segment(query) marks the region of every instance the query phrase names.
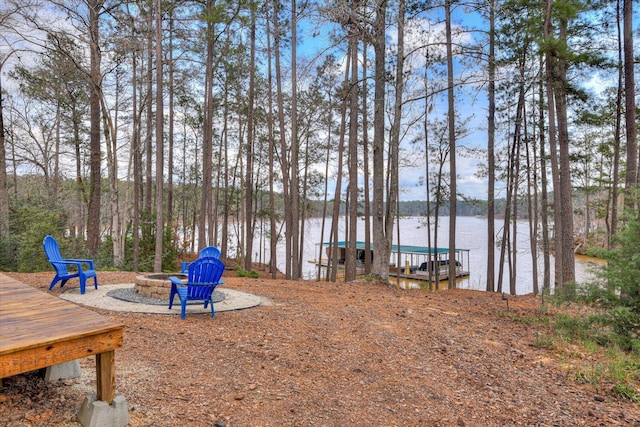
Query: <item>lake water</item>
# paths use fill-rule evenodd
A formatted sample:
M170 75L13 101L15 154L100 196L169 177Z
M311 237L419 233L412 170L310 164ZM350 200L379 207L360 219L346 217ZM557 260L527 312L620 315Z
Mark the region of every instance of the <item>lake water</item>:
M467 217L457 217L456 234L457 249L469 249L469 276L458 280L458 288L484 290L486 285L487 218ZM532 261L529 241L528 222L520 221L518 225L517 246L517 272L516 289L518 295L527 294L533 292ZM308 261L314 261L317 255L317 245L320 241L322 218L308 219L305 225L305 236L303 258L303 277L311 279L315 278L315 266ZM427 238L426 217L407 217L400 220L400 245L427 246ZM576 257L576 276L578 282L588 279L595 260L585 257ZM448 233L449 217L441 217L439 221L438 238L438 247L448 247ZM284 244L278 244L278 268L284 272L284 259L285 251ZM542 287L543 260L540 254L538 262L539 287ZM508 272L505 258L505 270L503 280L503 290L509 292ZM358 240L364 240L364 221L358 221ZM324 241L329 241L330 219L325 220ZM500 254L499 246L496 246L496 285L497 285ZM339 224L340 240L344 240L344 222L342 218ZM501 231L502 221L496 220L496 230ZM553 257L551 263L551 276L553 281ZM259 244L257 241L254 245L254 250L258 250ZM268 249L263 259L269 260ZM398 244L398 238L394 235L394 244ZM258 254L254 254L254 260L258 261Z

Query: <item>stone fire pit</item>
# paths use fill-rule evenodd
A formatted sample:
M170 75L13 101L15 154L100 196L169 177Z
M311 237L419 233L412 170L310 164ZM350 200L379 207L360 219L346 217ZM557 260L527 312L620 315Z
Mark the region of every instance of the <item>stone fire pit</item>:
M168 300L170 293L171 285L170 276L174 276L183 280L187 279L187 275L183 274L162 274L152 274L137 276L135 280L135 284L134 289L136 293L146 297L160 299Z

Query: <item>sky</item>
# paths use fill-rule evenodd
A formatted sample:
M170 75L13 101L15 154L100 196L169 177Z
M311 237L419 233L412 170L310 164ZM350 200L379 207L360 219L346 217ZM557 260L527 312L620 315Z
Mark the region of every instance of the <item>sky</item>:
M463 90L456 93L455 105L461 120L468 119L469 134L455 142L459 148L456 157L458 191L464 196L486 200L488 191L487 178L477 176L479 171L486 163L484 151L487 145L487 106L486 93L477 86L470 84ZM422 200L426 199L424 154L416 153L410 157L415 163L411 166L402 166L400 173L400 200ZM444 38L444 23L434 23L426 19L414 19L413 25L407 24L405 52L412 51L427 40L431 45L437 45ZM607 87L611 87L618 84L597 71L582 85L584 89L596 95L600 93ZM459 8L454 14L454 21L463 21L467 25L472 24L477 27L482 27L481 17ZM415 70L418 76L424 72L424 51L417 50L418 54L409 59L406 66ZM446 118L447 108L445 95L434 101L434 109L429 118ZM453 41L458 44L470 44L474 42L474 37L484 37L480 32L471 33L460 31ZM401 145L409 152L409 140L420 139L421 125L417 125L415 131L409 133ZM496 152L506 147L509 135L498 130L496 136ZM458 61L454 64L455 72L469 74L474 72L473 68ZM388 48L396 43L397 35L392 27L388 32ZM496 182L496 197L503 197L504 183ZM444 43L430 51L430 55L443 54ZM320 31L320 45L328 46L328 38ZM465 155L464 147L476 150L475 158ZM414 108L423 110L424 101L420 101ZM405 112L411 110L412 106L405 106ZM308 46L299 50L304 54ZM454 23L454 34L457 27ZM414 114L422 114L420 110ZM414 83L419 88L420 83ZM506 132L510 132L507 125Z
M470 134L457 142L458 146L474 148L486 148L486 107L485 94L470 86L468 91L456 94L456 107L462 118L472 117L468 126L471 130ZM465 156L460 149L456 158L458 175L457 184L459 192L466 196L482 199L487 198L487 186L486 179L477 177L478 168L486 160ZM424 200L426 196L426 189L423 183L425 173L424 154L414 153L409 155L414 162L414 166L403 166L400 172L400 200ZM326 24L319 26L312 26L308 23L301 23L300 37L304 42L298 51L301 56L312 57L319 51L330 45L328 32L332 29ZM425 19L414 20L414 25L409 27L406 38L407 52L426 40L433 44L443 40L443 24L431 22ZM611 83L598 74L594 74L584 87L597 93ZM441 97L434 105L430 118L446 117L446 97ZM411 57L407 66L421 73L424 68L423 59L424 53ZM408 141L419 137L420 130L408 134L403 144L409 154L411 149ZM472 42L472 36L461 32L457 41L462 44ZM393 46L397 38L392 27L388 33L388 45ZM470 15L464 15L466 21L474 18ZM3 78L3 86L6 90L7 79ZM414 82L415 87L419 88L421 82ZM457 72L463 67L456 63ZM498 144L503 143L504 138L499 138ZM412 114L409 106L404 109ZM463 16L459 11L458 19ZM420 110L413 114L421 114ZM419 110L422 106L414 107Z
M414 71L415 76L409 89L419 96L424 95L424 85L422 78L424 67L424 49L418 49L427 41L432 45L429 54L433 56L444 54L444 24L431 22L425 19L415 19L412 24L407 24L405 40L405 52L416 51L407 61L405 67ZM400 200L425 200L427 196L424 182L425 170L424 153L415 152L409 141L416 139L425 140L421 137L423 125L421 120L413 126L401 143L413 166L402 166L399 175L401 189ZM462 119L469 118L468 128L472 131L467 137L458 141L459 145L474 148L486 148L486 104L485 100L463 94L457 94L456 104ZM487 186L486 179L477 177L478 166L483 160L462 155L463 150L459 150L456 160L458 175L457 183L459 192L467 196L487 200ZM308 58L320 57L319 53L330 44L328 33L332 27L327 25L313 28L300 24L301 39L305 41L298 49L298 54ZM434 108L429 118L445 119L447 110L446 97L442 96L433 100ZM419 101L412 105L406 104L403 113L408 121L423 114L424 101ZM394 55L393 51L397 42L397 31L392 27L387 34L388 55ZM460 32L454 41L463 44L474 41L469 33ZM335 183L331 182L329 192L333 192ZM306 33L313 33L315 37L305 37ZM387 95L387 103L392 102L391 95ZM343 57L341 61L343 68L347 62ZM339 73L342 79L344 67ZM478 90L471 88L472 93ZM436 76L428 78L436 80ZM373 49L369 47L370 55ZM461 67L458 62L455 67ZM445 169L448 170L448 161Z

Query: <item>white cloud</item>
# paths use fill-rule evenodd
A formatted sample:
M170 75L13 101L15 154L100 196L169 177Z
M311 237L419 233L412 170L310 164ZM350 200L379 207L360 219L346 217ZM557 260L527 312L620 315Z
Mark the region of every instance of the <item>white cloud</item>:
M593 92L597 95L599 95L606 89L610 87L614 87L616 83L608 79L603 79L600 73L596 71L591 77L588 81L584 83L584 87L588 90Z

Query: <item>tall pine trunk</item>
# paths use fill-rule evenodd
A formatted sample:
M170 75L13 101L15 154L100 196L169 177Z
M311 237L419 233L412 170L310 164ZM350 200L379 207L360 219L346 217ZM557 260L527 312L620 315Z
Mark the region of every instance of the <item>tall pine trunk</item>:
M488 170L487 215L487 238L486 291L491 292L495 291L495 183L495 90L496 67L495 56L495 44L496 40L495 21L495 0L489 0L489 47L488 70L488 119L487 144L488 148L487 159Z
M245 270L252 271L252 258L254 231L253 220L253 168L254 126L254 109L255 87L256 25L256 16L255 7L251 4L250 43L250 59L248 105L246 157L245 186L246 190L245 201L245 231L246 235L245 242Z
M298 124L297 93L297 10L296 0L291 0L291 138L289 150L291 154L290 165L290 191L289 195L291 200L290 211L291 221L290 223L291 229L287 236L291 239L291 256L287 259L292 263L291 274L291 278L295 280L299 278L301 274L301 270L299 260L301 256L300 252L302 249L300 245L300 213L299 158Z
M573 297L573 286L567 285L575 280L575 263L574 248L575 242L573 234L573 212L572 193L571 164L569 148L568 118L567 107L567 61L565 55L559 54L555 63L557 67L554 89L556 100L556 110L558 130L558 139L560 162L560 192L562 200L560 215L562 224L561 233L562 255L561 259L562 277L562 285L566 287L565 292L569 297ZM563 17L560 21L560 39L565 47L567 43L567 20Z
M163 129L164 123L163 117L164 113L163 94L163 64L162 41L162 5L160 0L155 0L155 40L156 44L155 49L156 75L156 119L155 124L156 146L155 177L156 185L155 204L156 224L154 272L162 272L164 229L164 147Z
M384 189L385 163L384 159L385 137L385 54L386 48L385 31L387 4L387 0L376 0L376 13L373 31L373 42L375 59L374 66L374 122L373 157L373 239L375 254L371 271L383 281L388 281L389 273L388 267L391 245L385 234L384 199Z
M200 214L198 220L198 251L207 246L209 239L213 232L210 228L212 220L210 216L212 212L211 205L212 170L213 120L214 109L213 102L214 66L213 62L214 54L214 26L211 15L214 13L214 0L207 0L206 7L206 13L209 18L207 21L206 42L206 57L204 91L203 122L202 167L202 178Z
M276 82L278 117L280 144L280 164L282 176L284 211L288 213L292 212L292 205L290 192L296 189L290 190L290 169L289 160L287 156L288 150L286 143L286 133L284 115L284 99L282 85L282 77L280 61L280 46L281 38L279 16L279 4L278 0L273 0L274 44L274 50ZM297 259L297 254L292 253L292 215L287 214L285 217L285 276L288 280L292 278L292 258L294 255Z
M638 155L635 92L634 56L633 39L633 0L624 0L623 6L624 60L625 113L626 140L627 152L625 207L637 210L638 202L637 186L638 188Z
M349 87L349 128L348 165L349 183L348 188L349 210L346 219L348 234L345 264L345 282L356 280L356 269L357 253L356 242L357 238L358 182L358 160L357 156L358 134L358 114L359 110L358 101L358 41L355 31L350 31L349 42L349 49L351 57L351 77Z
M100 121L101 117L100 90L102 80L101 69L101 54L99 42L99 11L104 4L104 0L89 0L89 10L90 61L90 77L91 81L90 98L90 193L87 226L87 248L90 256L96 258L98 251L100 233L101 191L101 150Z
M5 135L3 112L3 107L2 84L0 78L0 241L10 238L9 217L9 201L8 184L6 164Z
M278 235L276 231L275 197L274 196L274 172L275 164L274 153L275 149L274 128L273 105L273 84L272 55L271 42L273 35L270 27L269 8L267 7L265 12L267 16L266 21L267 47L268 65L267 69L268 89L268 115L267 119L269 148L269 170L268 175L269 187L270 227L270 251L269 270L272 278L275 279L277 271L277 247Z
M449 236L449 257L448 280L450 289L456 288L456 264L454 261L456 258L456 237L457 195L456 142L455 115L455 105L454 94L452 36L451 8L452 0L445 0L445 7L447 67L448 124L449 146L450 191Z
M545 20L543 29L546 42L545 53L545 84L548 114L548 136L553 187L553 193L554 233L553 237L556 262L554 268L554 281L555 286L562 288L563 280L561 264L562 256L562 247L561 243L562 231L561 211L562 201L560 190L560 177L558 155L556 121L556 106L554 89L555 81L554 74L556 57L551 46L553 32L552 19L553 0L546 0Z

